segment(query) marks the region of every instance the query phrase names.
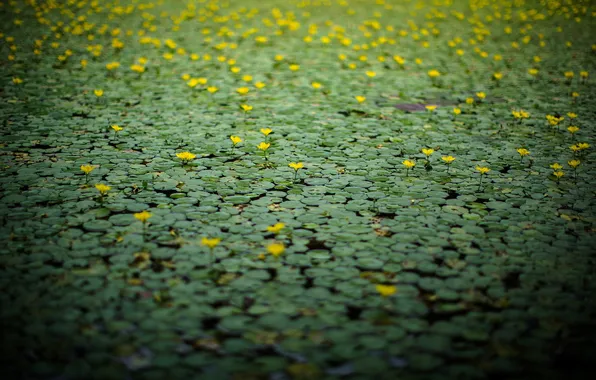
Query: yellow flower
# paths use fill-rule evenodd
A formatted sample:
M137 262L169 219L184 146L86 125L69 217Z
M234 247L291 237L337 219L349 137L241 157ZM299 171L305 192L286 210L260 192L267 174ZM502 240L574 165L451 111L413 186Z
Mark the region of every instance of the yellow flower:
M92 165L81 165L80 169L87 175L95 169L96 167Z
M207 87L207 91L210 93L214 93L218 91L219 90L218 87L214 86L209 86L211 87Z
M247 82L251 82L253 79L254 78L250 75L244 75L242 78L243 81Z
M180 152L182 153L177 153L176 156L177 157L182 160L182 161L187 162L197 157L196 156L196 155L189 152Z
M577 92L572 92L571 96L574 98L578 97L581 95Z
M562 168L562 166L558 163L554 163L550 165L550 169L551 168L554 170L558 170Z
M495 72L493 75L493 78L496 80L501 80L503 76L503 74L499 72Z
M455 157L448 155L450 156L442 156L441 159L448 164L452 163L455 159Z
M386 297L390 296L396 293L397 289L396 286L391 285L387 285L377 284L375 287L377 292L381 295L381 296Z
M564 172L559 170L553 172L553 175L559 179L563 176L564 176Z
M133 214L136 219L144 223L151 217L152 217L152 214L150 212L146 211L142 211L142 212Z
M536 76L539 72L539 70L534 68L532 68L528 70L528 74L533 75L531 76Z
M454 109L453 107L453 112L456 116L457 115L461 114L461 109L456 107Z
M102 184L96 184L95 187L100 193L102 196L106 194L111 188L110 186Z
M219 238L211 238L203 237L201 240L201 244L208 247L208 248L213 249L221 242L221 239Z
M575 160L572 160L568 161L568 165L573 168L575 169L576 167L580 165L581 161L579 160L573 159Z
M80 64L83 69L86 68L86 67L88 63L89 62L85 59L82 59L80 62Z
M580 128L576 126L570 126L566 129L572 134L573 134L580 130Z
M95 96L98 97L102 97L104 93L105 92L101 89L95 89L94 92Z
M285 251L285 247L283 243L275 242L274 243L270 243L267 247L267 252L277 258L278 257Z
M116 132L122 131L123 129L123 128L117 125L112 125L111 128Z
M254 84L257 89L261 89L265 87L266 85L265 83L258 81L260 82L257 82Z
M120 65L120 63L118 62L111 62L106 64L106 69L110 71L111 71L118 68Z
M570 148L574 153L577 152L581 150L578 144L573 144L575 145L571 145Z
M268 42L268 38L264 36L257 36L256 38L255 36L255 41L260 43L264 43Z
M284 56L279 54L277 56L276 54L274 58L276 62L277 60L278 62L284 60Z
M277 223L271 226L267 226L267 231L271 233L278 234L285 226L285 224L283 223Z
M13 83L18 85L19 84L23 83L23 80L21 78L17 77L13 77L12 80Z
M297 171L305 166L303 164L302 162L294 163L296 162L292 162L287 165L292 168L296 171Z
M434 149L430 148L423 148L421 151L422 153L426 155L427 158L434 153Z
M257 147L259 150L265 151L270 147L270 143L261 142Z
M477 92L476 95L479 99L484 99L486 98L486 94L483 92Z
M187 81L187 86L191 88L192 88L196 87L199 83L198 79L197 78L193 78Z
M518 148L517 151L520 155L522 157L526 156L530 154L529 150L528 150L524 148Z
M355 96L355 98L358 102L359 103L363 103L366 99L366 97L364 96Z
M476 170L481 173L481 175L487 174L491 169L487 167L476 166Z
M469 97L467 98L466 99L466 104L473 104L474 102L474 98L470 97Z
M440 76L441 74L438 70L434 69L431 70L427 72L429 73L427 73L430 78L435 78Z
M237 88L237 90L236 90L239 94L244 95L246 94L251 90L247 87L239 87L241 88Z
M426 105L425 108L429 111L431 112L435 110L438 107L435 105Z
M293 64L289 66L289 69L292 71L298 71L300 69L300 65L296 64Z
M590 146L590 144L586 143L578 143L577 145L580 151L581 150L588 149Z
M570 79L572 79L574 76L574 72L572 71L566 71L568 72L564 72L564 74L565 78Z
M409 169L413 168L416 165L414 161L409 160L405 160L401 163L408 169Z
M254 107L246 104L241 104L240 106L244 112L248 112L252 110L253 108Z
M370 78L372 78L376 76L376 72L372 71L366 71L366 75Z
M577 118L577 114L573 112L569 112L568 111L567 116L571 119Z
M272 129L268 128L262 128L261 127L260 132L263 134L267 137L271 132L272 134Z
M130 66L130 68L131 70L136 72L139 73L144 73L145 71L145 67L139 64L134 64Z
M311 85L314 89L318 89L322 87L322 84L318 82L312 82Z
M580 77L583 78L587 78L589 75L588 71L580 71Z
M234 146L243 141L242 140L239 136L232 135L231 137L230 135L230 138Z

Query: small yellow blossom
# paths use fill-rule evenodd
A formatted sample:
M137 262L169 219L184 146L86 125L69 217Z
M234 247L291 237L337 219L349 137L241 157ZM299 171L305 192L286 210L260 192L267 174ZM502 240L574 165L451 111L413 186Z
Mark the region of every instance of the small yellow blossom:
M270 143L262 142L256 147L260 150L265 151L270 147Z
M580 165L581 161L576 159L568 161L568 165L573 168L575 169L576 167Z
M551 168L554 170L558 170L562 168L562 167L563 166L558 163L554 163L550 165L550 169Z
M559 170L555 171L554 170L553 175L558 179L560 179L563 175L564 177L564 172Z
M102 97L104 93L105 92L101 89L95 89L94 91L94 95L97 97Z
M297 162L292 162L288 164L289 167L295 169L293 170L297 171L305 166L303 164L302 162L295 163Z
M580 129L579 127L575 126L569 126L567 129L572 135L579 131Z
M461 109L456 107L454 109L453 107L453 112L456 116L457 115L461 114Z
M292 71L298 71L300 69L300 65L296 64L293 64L289 66L289 69Z
M322 84L318 82L312 82L311 85L314 89L320 89L322 86Z
M438 70L434 69L431 70L427 72L429 73L427 73L430 78L435 78L440 76L441 74Z
M13 84L22 84L23 82L23 80L21 78L17 77L13 77L12 80Z
M386 297L390 296L396 293L397 289L396 286L392 285L387 285L377 284L375 287L376 290L381 296Z
M252 110L253 108L253 106L245 104L241 104L240 106L241 108L244 112L248 112Z
M484 175L488 173L491 169L487 167L476 166L475 170L476 169L482 175Z
M366 71L366 75L370 78L372 78L376 76L376 72L372 71Z
M366 97L364 96L355 96L355 98L358 102L359 103L363 103L366 99Z
M589 148L590 146L590 144L583 142L585 143L578 143L577 145L579 149L580 150L584 150Z
M275 242L274 243L270 243L267 247L267 252L277 258L278 257L285 251L285 247L283 243Z
M231 140L234 146L235 146L239 143L243 141L239 136L232 135L231 137L230 135L230 140Z
M426 155L427 158L431 156L434 152L435 150L431 148L423 148L421 151L422 153Z
M278 234L285 226L285 224L283 223L276 223L276 224L269 226L266 227L267 231L271 233Z
M208 247L209 249L213 249L221 242L221 238L211 238L203 237L201 240L201 244Z
M111 128L116 132L122 131L123 129L123 128L117 125L112 125Z
M95 169L96 167L92 165L81 165L80 169L87 175Z
M416 165L414 161L409 160L405 160L401 163L408 169L409 169L413 168Z
M120 63L118 62L111 62L106 64L106 69L110 71L117 69L119 66L120 68Z
M516 151L518 152L521 157L522 157L526 156L530 154L529 150L528 150L524 148L518 148Z
M247 87L241 87L236 89L237 93L241 94L242 95L248 94L247 93L251 90Z
M135 72L140 73L144 73L145 71L145 67L140 64L134 64L130 66L130 69Z
M257 89L261 89L265 87L266 85L265 83L258 81L260 82L256 82L254 85Z
M455 159L455 157L448 155L450 156L442 156L441 159L448 164L451 164Z
M482 100L486 98L486 94L483 92L477 92L476 95L478 98Z
M267 137L271 132L272 134L272 129L268 128L262 128L261 127L260 132Z
M188 152L182 152L176 154L176 157L180 159L184 162L187 162L196 158L196 155L192 153Z
M436 105L426 105L425 107L429 112L433 112L437 107Z
M148 219L152 217L152 215L150 212L146 211L141 211L143 212L135 213L133 214L135 218L143 223L146 223Z
M95 187L100 193L102 196L106 194L111 188L110 186L103 184L96 184Z
M218 91L219 90L218 87L214 86L209 86L211 87L207 87L207 91L212 94Z

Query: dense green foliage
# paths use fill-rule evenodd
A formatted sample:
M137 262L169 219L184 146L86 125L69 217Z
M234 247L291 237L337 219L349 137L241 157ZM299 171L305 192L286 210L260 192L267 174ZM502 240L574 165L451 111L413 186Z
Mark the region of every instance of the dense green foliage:
M377 379L558 378L580 378L594 328L595 169L594 136L595 9L590 1L397 1L274 1L28 1L0 2L1 120L0 195L0 332L6 373L29 379Z

